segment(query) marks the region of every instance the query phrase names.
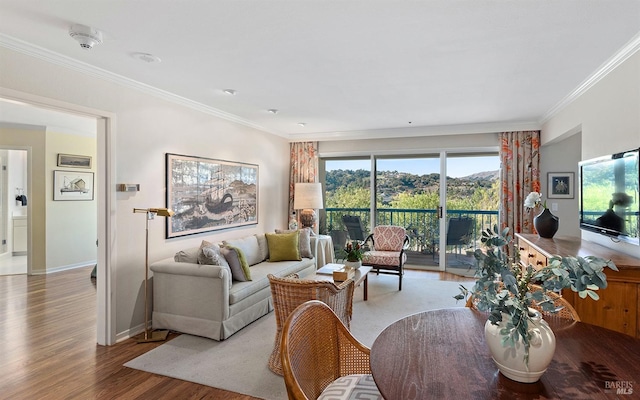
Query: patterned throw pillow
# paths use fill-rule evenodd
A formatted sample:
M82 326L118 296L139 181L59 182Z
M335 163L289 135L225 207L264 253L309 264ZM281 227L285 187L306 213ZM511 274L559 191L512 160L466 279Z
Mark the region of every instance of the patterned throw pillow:
M382 400L383 398L376 386L372 376L371 375L358 374L354 375L350 375L338 378L327 386L323 391L318 399L319 400L342 400L361 399L374 400L378 399Z
M198 264L207 265L217 265L227 270L230 276L232 276L232 272L230 266L221 252L222 249L216 244L211 243L203 240L197 254L197 258ZM228 287L231 288L232 284L232 279L229 279Z

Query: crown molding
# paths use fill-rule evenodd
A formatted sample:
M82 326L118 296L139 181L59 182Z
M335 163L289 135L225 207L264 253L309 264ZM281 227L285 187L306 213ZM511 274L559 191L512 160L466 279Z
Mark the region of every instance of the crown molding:
M4 34L0 34L0 46L30 56L94 77L124 86L164 100L226 120L246 126L264 132L287 138L283 133L270 130L234 115L155 87L143 83L111 72L32 44L12 37Z
M470 124L449 125L435 126L420 126L404 128L397 128L355 131L330 132L306 134L293 134L289 135L290 142L303 141L327 141L373 139L421 137L432 136L474 134L506 132L511 131L516 131L539 130L541 126L538 121L512 121L510 122L501 122Z
M548 111L544 114L539 122L542 125L547 122L561 111L572 103L604 78L611 72L623 63L640 49L640 31L626 44L608 60L603 64L590 76L585 80L575 89Z

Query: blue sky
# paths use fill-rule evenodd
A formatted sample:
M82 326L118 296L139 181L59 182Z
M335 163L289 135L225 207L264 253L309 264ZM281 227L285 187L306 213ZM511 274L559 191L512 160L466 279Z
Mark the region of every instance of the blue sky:
M495 156L461 157L449 157L447 161L447 176L452 177L464 177L479 172L498 170L500 166L499 157ZM439 172L439 158L421 158L419 159L378 159L378 170L383 171L391 171L395 170L420 175ZM366 160L327 160L326 164L327 170L344 169L361 169L370 170L370 160Z

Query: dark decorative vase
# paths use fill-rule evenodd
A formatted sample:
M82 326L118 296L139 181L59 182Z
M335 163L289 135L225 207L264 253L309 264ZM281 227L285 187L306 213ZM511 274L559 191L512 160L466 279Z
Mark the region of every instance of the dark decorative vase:
M533 219L534 226L540 237L545 238L553 238L558 229L559 225L559 218L551 213L546 207L542 212Z

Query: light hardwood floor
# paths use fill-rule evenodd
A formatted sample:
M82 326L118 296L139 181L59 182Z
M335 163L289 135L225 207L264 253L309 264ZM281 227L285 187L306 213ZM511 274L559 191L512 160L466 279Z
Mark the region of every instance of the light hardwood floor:
M138 344L130 339L112 346L97 346L96 341L96 293L95 282L90 279L91 268L80 268L74 270L59 272L43 276L30 276L22 275L0 276L0 398L5 399L207 399L238 400L255 399L249 396L123 367L124 363L163 343ZM471 281L448 273L406 270L405 279L413 277L442 280ZM169 340L177 335L171 334Z

